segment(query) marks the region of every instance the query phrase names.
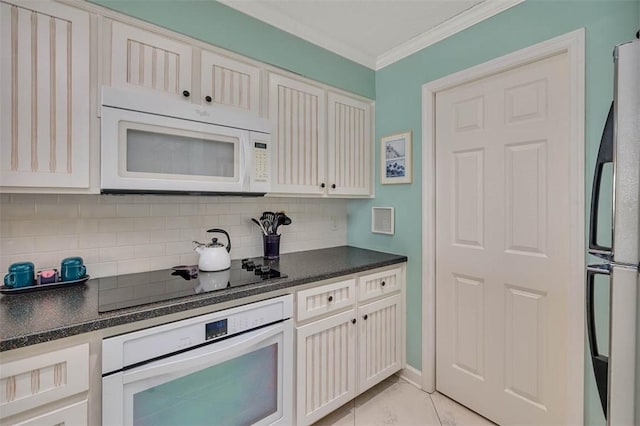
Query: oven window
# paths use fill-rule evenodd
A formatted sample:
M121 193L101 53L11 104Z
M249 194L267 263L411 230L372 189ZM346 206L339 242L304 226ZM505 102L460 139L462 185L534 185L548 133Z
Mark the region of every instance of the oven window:
M152 131L128 128L126 139L126 168L128 172L181 175L234 178L235 157L235 146L239 141L226 137L219 137L220 140L203 138L197 138L181 135L151 132Z
M145 390L134 395L133 400L133 413L134 425L162 426L167 425L250 425L276 412L277 408L278 385L277 378L278 361L277 357L278 343L270 345L252 352Z

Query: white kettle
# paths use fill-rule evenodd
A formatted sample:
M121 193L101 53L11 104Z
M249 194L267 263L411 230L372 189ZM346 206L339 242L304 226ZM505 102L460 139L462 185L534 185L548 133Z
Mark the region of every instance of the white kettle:
M193 249L200 255L198 266L199 270L209 272L213 272L222 271L230 268L231 264L230 252L231 248L231 243L229 235L227 232L221 229L210 229L206 232L217 233L223 233L227 238L229 244L225 247L223 244L219 243L217 238L213 238L211 243L205 244L195 241L193 242L198 245Z

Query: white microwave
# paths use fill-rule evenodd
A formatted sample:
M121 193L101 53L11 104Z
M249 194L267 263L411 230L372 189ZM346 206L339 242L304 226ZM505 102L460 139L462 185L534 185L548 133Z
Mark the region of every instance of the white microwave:
M101 117L101 193L149 193L232 194L263 195L270 191L270 125L268 120L235 108L214 105L203 107L186 102L172 100L162 96L103 86Z

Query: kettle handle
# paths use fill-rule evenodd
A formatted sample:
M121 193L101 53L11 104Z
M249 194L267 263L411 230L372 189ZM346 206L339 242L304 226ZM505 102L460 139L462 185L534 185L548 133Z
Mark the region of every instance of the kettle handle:
M228 243L227 248L226 246L227 252L230 252L231 248L231 242L229 234L225 231L224 230L215 228L216 229L211 229L207 230L207 232L216 233L221 233L225 235L227 237Z

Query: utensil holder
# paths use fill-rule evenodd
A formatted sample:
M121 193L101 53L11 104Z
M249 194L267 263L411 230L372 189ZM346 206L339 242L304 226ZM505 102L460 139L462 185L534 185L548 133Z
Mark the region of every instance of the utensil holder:
M280 239L280 235L263 235L263 239L264 259L278 259L279 257Z

